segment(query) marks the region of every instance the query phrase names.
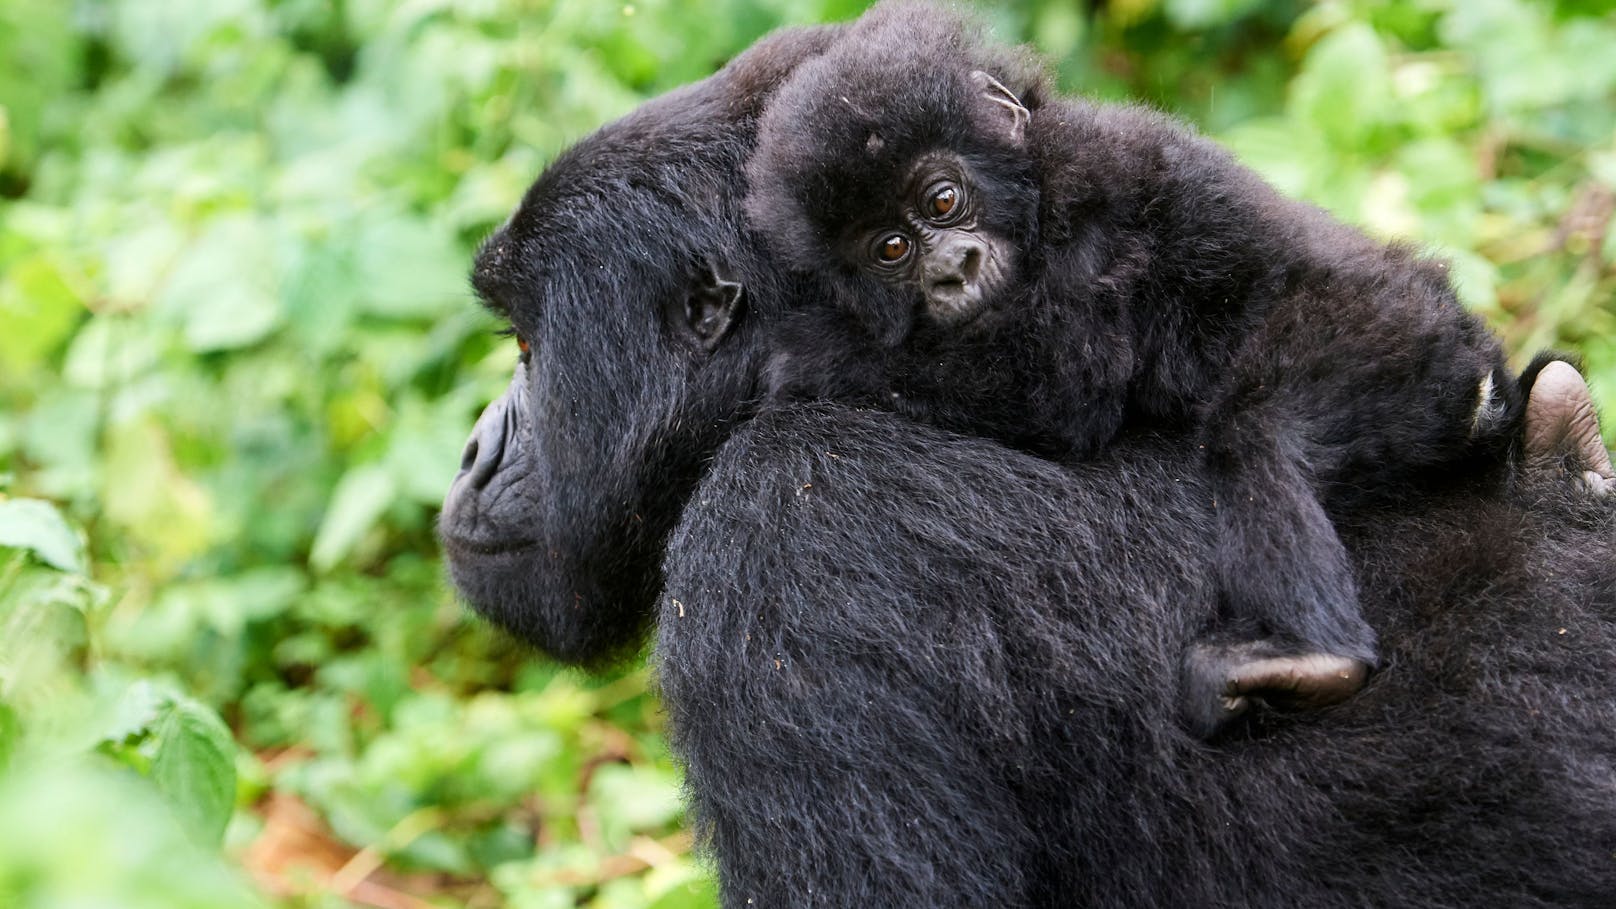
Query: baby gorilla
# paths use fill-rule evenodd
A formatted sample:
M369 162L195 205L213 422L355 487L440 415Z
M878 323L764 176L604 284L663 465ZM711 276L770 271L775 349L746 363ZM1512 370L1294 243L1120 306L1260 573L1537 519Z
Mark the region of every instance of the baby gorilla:
M887 3L866 14L830 52L800 68L770 104L749 170L748 216L783 258L818 287L819 304L795 311L781 323L769 377L774 396L861 401L1058 458L1082 458L1129 432L1202 448L1217 495L1220 611L1184 661L1184 715L1193 731L1209 736L1247 707L1250 698L1303 708L1333 703L1359 690L1376 658L1376 636L1360 614L1353 575L1328 511L1442 481L1441 467L1469 458L1499 457L1520 422L1520 395L1495 338L1458 301L1441 264L1374 241L1312 207L1282 197L1217 146L1152 111L1052 97L1034 59L977 38L969 23L925 3Z

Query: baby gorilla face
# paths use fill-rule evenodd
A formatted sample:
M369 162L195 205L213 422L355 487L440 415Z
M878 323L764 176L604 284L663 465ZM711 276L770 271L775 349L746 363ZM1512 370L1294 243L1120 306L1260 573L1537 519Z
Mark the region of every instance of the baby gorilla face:
M933 156L921 160L907 178L892 220L868 232L854 248L862 266L888 284L917 288L924 298L926 314L943 325L961 325L980 314L1011 272L1014 245L984 228L987 199L977 191L963 162L951 156Z

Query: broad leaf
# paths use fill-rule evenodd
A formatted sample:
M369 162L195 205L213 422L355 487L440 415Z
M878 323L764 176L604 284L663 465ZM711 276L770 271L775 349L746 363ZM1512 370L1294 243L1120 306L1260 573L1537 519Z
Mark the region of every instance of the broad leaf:
M155 747L150 776L201 843L220 843L234 807L236 775L235 766L236 747L228 729L211 710L189 699L172 700L154 728Z
M0 502L0 545L29 550L46 563L67 572L80 573L85 572L85 555L83 542L51 503L34 499L12 499Z

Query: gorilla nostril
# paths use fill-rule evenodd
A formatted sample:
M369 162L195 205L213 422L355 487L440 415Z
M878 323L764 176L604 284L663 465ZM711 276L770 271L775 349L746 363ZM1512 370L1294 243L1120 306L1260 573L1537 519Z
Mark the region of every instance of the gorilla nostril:
M966 283L973 283L977 280L981 267L983 256L981 248L973 246L966 249L961 261L960 271Z
M508 437L511 433L510 416L512 405L508 396L491 403L479 418L463 451L458 482L464 482L477 489L487 486L502 465Z
M470 466L462 469L468 482L475 488L484 488L500 468L503 451L503 438L498 444L477 446L477 455Z

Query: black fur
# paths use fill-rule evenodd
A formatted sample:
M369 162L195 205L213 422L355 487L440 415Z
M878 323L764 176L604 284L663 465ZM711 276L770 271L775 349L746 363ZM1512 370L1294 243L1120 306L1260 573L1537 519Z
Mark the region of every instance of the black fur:
M794 64L825 48L835 27L788 30L760 43L714 76L649 103L561 155L537 180L510 221L483 244L471 277L480 297L530 343L534 354L518 366L507 393L482 414L438 523L452 580L477 611L563 662L600 667L641 647L660 580L657 567L664 540L708 456L755 397L761 319L741 310L723 332L729 343L709 344L678 323L684 314L711 299L716 285L739 283L747 297L768 300L789 295L786 283L742 226L736 177L752 147L762 102Z
M1499 343L1457 300L1442 265L1371 240L1315 208L1283 198L1216 145L1147 110L1053 98L1027 62L976 39L967 25L934 4L898 1L868 12L830 51L799 68L770 102L750 171L748 213L787 262L826 282L826 293L787 326L771 375L780 396L871 402L938 425L1069 459L1090 456L1126 431L1176 430L1204 452L1218 517L1222 612L1211 629L1374 662L1374 632L1360 614L1348 560L1326 510L1369 496L1402 496L1457 460L1497 458L1518 426L1519 401ZM942 151L964 160L982 234L1021 252L1010 279L971 325L940 325L927 316L919 288L875 277L864 236L916 205L905 181L916 163ZM1024 140L1008 133L1002 105L988 101L973 74L981 69L999 78L1031 110ZM1499 395L1483 403L1478 390L1486 379Z
M1616 518L1608 504L1565 496L1563 484L1507 488L1501 476L1471 474L1440 491L1346 517L1341 525L1370 617L1381 630L1386 666L1354 700L1287 721L1268 714L1255 735L1209 749L1176 724L1173 687L1180 651L1215 610L1214 517L1196 458L1141 439L1071 469L876 412L808 405L760 415L724 447L669 546L656 664L702 833L717 852L726 906L1460 907L1609 906L1616 890Z
M885 415L825 406L751 415L779 308L800 298L740 226L741 162L750 151L757 104L780 74L835 34L786 32L709 80L659 100L582 142L550 168L477 259L477 286L532 344L532 356L480 424L441 519L452 578L476 609L561 660L594 664L639 645L653 616L672 737L688 766L690 795L730 906L1336 906L1607 905L1616 888L1616 628L1616 563L1609 508L1474 468L1455 470L1433 491L1341 520L1371 619L1382 628L1387 667L1358 699L1328 713L1260 721L1252 736L1209 750L1180 731L1169 703L1177 655L1213 610L1207 482L1190 452L1139 438L1072 470ZM714 286L713 271L745 284L746 308L710 351L678 330L677 319Z

